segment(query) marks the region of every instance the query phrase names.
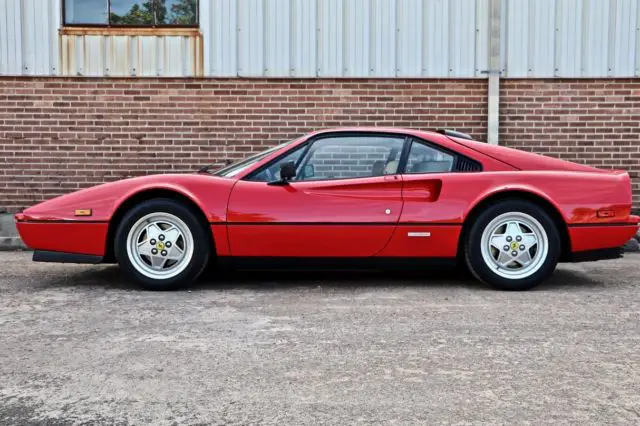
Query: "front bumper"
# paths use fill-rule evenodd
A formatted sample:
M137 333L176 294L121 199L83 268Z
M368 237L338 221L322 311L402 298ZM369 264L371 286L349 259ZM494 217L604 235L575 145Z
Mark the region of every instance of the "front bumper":
M108 222L78 221L56 221L50 220L37 221L21 220L25 217L16 214L16 226L22 240L26 246L35 250L97 256L103 257L105 253L108 228Z

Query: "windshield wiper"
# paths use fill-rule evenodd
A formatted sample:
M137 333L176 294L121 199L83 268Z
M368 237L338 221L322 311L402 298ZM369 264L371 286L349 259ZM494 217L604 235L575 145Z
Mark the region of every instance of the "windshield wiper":
M219 163L214 163L200 167L197 171L197 173L211 173L211 169L215 167L220 167ZM233 163L233 161L229 159L228 159L224 161L224 163L223 167L225 167Z
M197 171L197 173L209 173L211 169L214 165L212 164L208 165L207 165L200 167Z

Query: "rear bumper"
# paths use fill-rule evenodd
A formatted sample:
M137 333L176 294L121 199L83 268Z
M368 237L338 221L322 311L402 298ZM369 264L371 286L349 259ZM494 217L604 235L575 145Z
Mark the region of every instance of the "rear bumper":
M579 225L569 226L569 235L571 242L571 250L573 255L582 252L606 249L612 249L619 248L625 244L628 240L635 236L638 230L638 224L634 223L624 223L620 224L588 225Z

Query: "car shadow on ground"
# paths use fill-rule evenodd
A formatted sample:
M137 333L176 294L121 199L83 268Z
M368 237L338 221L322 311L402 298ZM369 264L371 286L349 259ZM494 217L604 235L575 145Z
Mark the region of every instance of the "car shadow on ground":
M199 281L187 289L194 291L221 291L234 289L277 290L296 287L353 288L413 287L444 288L460 287L477 290L491 290L490 287L474 279L463 268L443 267L434 269L388 270L365 270L325 269L291 270L269 269L242 270L218 268L206 272ZM101 287L105 289L115 289L137 291L141 288L130 281L116 265L106 265L80 271L62 274L49 273L39 282L41 288L64 287ZM581 272L561 269L533 290L550 290L562 288L596 287L605 285Z

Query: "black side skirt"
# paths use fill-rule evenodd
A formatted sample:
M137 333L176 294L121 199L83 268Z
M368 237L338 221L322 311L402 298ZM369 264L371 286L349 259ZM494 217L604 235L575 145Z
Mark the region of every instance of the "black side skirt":
M615 259L622 258L624 251L623 247L617 247L615 248L601 249L585 251L573 253L570 255L569 262L577 263L580 262L586 262L602 260Z
M40 262L66 263L89 264L97 264L102 263L103 258L102 256L82 254L59 252L53 251L35 250L33 254L33 261Z
M437 266L451 267L456 265L456 258L406 258L384 257L350 258L342 258L320 257L316 258L296 257L221 257L217 258L218 264L223 267L243 269L362 269L420 269Z

